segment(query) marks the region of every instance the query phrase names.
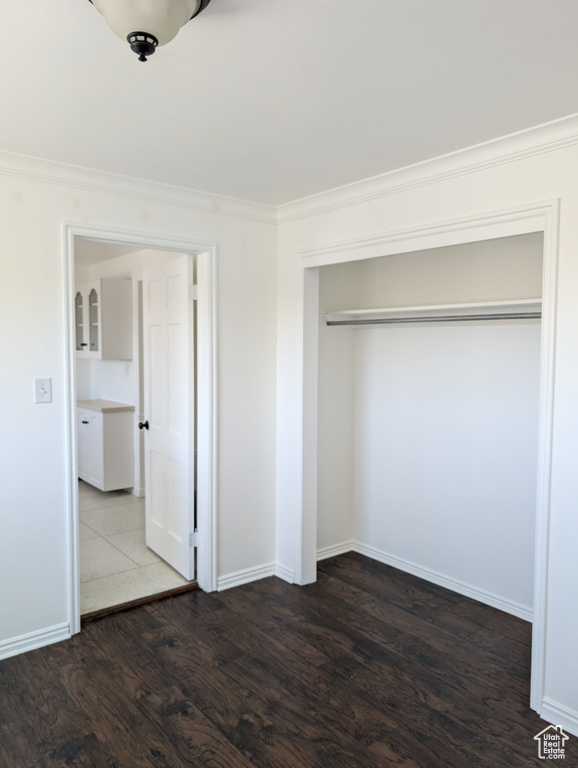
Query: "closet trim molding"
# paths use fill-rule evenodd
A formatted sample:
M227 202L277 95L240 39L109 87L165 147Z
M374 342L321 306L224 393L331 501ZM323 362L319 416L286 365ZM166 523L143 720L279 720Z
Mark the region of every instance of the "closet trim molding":
M544 708L544 693L546 641L552 443L559 214L560 203L558 198L513 208L443 222L433 225L421 226L299 250L299 338L298 370L299 390L298 489L300 501L296 516L296 538L294 579L299 585L316 581L317 465L317 409L319 310L319 267L341 263L532 233L543 233L542 321L541 330L540 387L534 582L531 686L530 706L541 715Z

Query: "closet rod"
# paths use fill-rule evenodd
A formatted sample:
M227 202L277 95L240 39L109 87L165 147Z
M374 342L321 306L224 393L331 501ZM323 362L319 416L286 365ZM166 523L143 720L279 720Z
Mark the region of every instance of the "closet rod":
M354 326L384 324L432 323L441 322L456 322L471 321L500 320L541 319L541 311L533 312L501 313L467 315L456 315L434 316L388 318L341 320L326 320L327 326Z

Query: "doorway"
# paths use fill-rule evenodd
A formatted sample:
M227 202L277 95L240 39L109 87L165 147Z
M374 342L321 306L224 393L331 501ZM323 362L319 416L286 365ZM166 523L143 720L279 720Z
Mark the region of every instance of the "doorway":
M118 604L141 598L143 586L138 586L139 579L149 582L150 594L187 587L195 576L202 589L214 589L215 500L214 455L215 408L214 299L215 247L210 245L66 226L66 258L69 330L68 347L70 426L71 537L71 631L79 631L81 614L95 610L92 594L98 581L129 585L129 589L119 589ZM154 456L158 457L160 377L151 382L150 370L165 371L169 366L143 362L159 344L148 342L142 308L154 282L157 299L166 287L174 306L178 280L184 293L180 353L177 376L164 389L165 412L179 400L183 427L180 441L184 449L180 481L175 474L175 456L170 457L165 480L159 473L160 463L147 461L151 431L158 433ZM83 359L77 355L75 324L75 287L87 280L129 280L132 284L134 330L132 360ZM80 422L76 417L78 405L92 407L100 401L133 410L128 416L133 442L133 482L129 489L88 483L77 484ZM180 539L180 563L174 563L174 553L159 540L159 498L162 509L169 509L164 541ZM150 276L150 269L178 263L186 269L176 281L173 275L166 276L167 284L159 290L158 275ZM120 566L118 574L98 575L98 551L109 553L109 572ZM177 359L174 332L169 341L171 360ZM91 562L82 564L82 551L91 553ZM175 524L175 508L180 507L180 528ZM151 542L151 528L156 528L156 539ZM155 479L153 493L150 489L150 480ZM162 561L171 560L172 569ZM198 373L195 387L195 366Z

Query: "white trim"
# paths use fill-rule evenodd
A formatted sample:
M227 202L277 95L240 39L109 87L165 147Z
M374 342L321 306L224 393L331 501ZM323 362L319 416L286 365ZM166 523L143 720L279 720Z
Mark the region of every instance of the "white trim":
M557 214L559 200L555 199L494 212L473 215L442 222L432 225L419 225L412 227L350 240L341 241L298 251L305 269L321 266L413 252L454 245L458 245L544 231L551 209Z
M265 565L249 568L219 577L217 587L218 591L222 591L258 580L276 575L276 567L275 563L270 563Z
M290 569L283 565L275 562L275 576L291 584L295 583L294 582L294 572Z
M317 344L319 328L318 319L314 315L319 300L307 288L307 272L317 273L320 266L485 240L540 231L544 233L541 362L537 480L536 535L535 551L531 694L530 706L539 712L544 698L544 674L546 647L546 623L553 409L558 244L559 202L555 199L497 212L483 214L428 226L413 228L299 251L299 320L298 355L301 386L298 396L299 430L298 467L307 469L307 482L302 473L298 480L302 507L295 512L301 528L297 540L295 559L303 573L308 573L316 566L311 554L311 536L304 542L304 532L315 528L317 496L317 435L311 434L317 430L317 366L305 376L305 366ZM304 425L303 414L307 414L311 421ZM298 570L295 579L300 583Z
M68 611L70 632L74 634L80 632L80 584L78 492L77 441L76 396L75 371L74 302L75 289L74 280L74 230L64 224L63 231L63 267L65 324L64 329L65 338L64 351L65 373L64 377L66 405L65 454L67 458L65 470L67 488L68 522L68 540L67 544L69 556L68 595Z
M559 119L376 176L364 179L311 196L277 206L137 178L6 151L0 152L0 175L26 179L89 191L183 207L211 214L217 210L219 214L268 224L283 223L400 193L406 190L436 183L576 145L578 141L578 115L570 115Z
M66 237L77 237L107 244L125 245L138 247L144 249L148 248L183 253L188 252L197 254L207 252L213 253L216 249L216 244L212 242L189 239L143 230L128 230L112 227L89 226L72 222L64 221L63 226Z
M317 550L317 560L318 562L329 558L341 555L354 550L355 546L355 542L353 541L342 542L342 543L321 548Z
M578 143L578 113L441 156L329 190L285 204L277 206L277 222L284 223L374 200L459 177L573 146Z
M539 713L544 698L546 647L548 576L551 482L551 461L552 453L555 358L559 220L559 201L553 201L545 214L544 230L540 377L537 474L537 507L535 532L534 579L534 594L533 598L534 614L532 645L531 694L530 706Z
M317 550L317 562L352 551L423 579L429 582L463 595L522 619L531 622L533 617L532 608L500 596L491 592L425 567L370 546L352 540L322 548Z
M217 212L219 216L229 216L269 224L276 224L276 212L274 207L264 204L168 184L126 176L4 151L0 151L0 175L19 178L110 195L187 208L210 214Z
M300 365L299 376L301 391L308 395L299 398L299 423L302 429L303 441L307 444L308 457L303 453L299 468L299 484L301 488L301 502L296 519L298 545L295 554L294 581L301 586L316 581L317 493L317 450L318 424L317 408L318 367L319 275L317 269L301 270L300 276L302 281L302 323L300 331L300 346L304 353L299 356ZM311 327L315 328L315 332L311 332Z
M367 557L418 577L422 579L480 602L529 622L531 622L533 617L532 608L500 596L491 592L404 559L370 546L365 545L359 542L352 542L352 550Z
M0 660L41 648L54 643L69 639L71 636L70 626L66 623L62 623L42 630L29 633L0 642Z
M198 494L207 500L202 512L203 530L211 532L200 537L198 551L199 561L203 568L198 584L207 591L216 589L216 510L217 465L215 457L216 445L217 402L216 397L216 327L214 301L216 294L215 276L216 244L141 231L137 232L106 227L87 226L70 222L63 222L63 282L65 313L65 375L67 404L66 445L68 460L67 464L69 539L69 619L70 633L80 632L79 561L78 516L75 399L75 353L73 313L74 309L74 238L78 237L106 243L127 244L148 248L200 255L203 279L200 294L203 298L201 312L204 331L213 335L203 350L203 359L211 362L201 376L201 394L208 402L198 409L211 415L204 420L198 443L199 454L207 452L209 457L203 465L198 481ZM200 448L204 442L204 451Z
M198 551L197 578L200 588L206 591L214 591L217 587L217 402L217 368L216 247L197 256L196 281L198 286L197 313L197 401L203 406L197 408L197 523L199 540Z
M550 697L544 696L542 708L539 713L541 718L550 723L561 727L573 735L578 737L578 711L569 708L562 704L553 700Z

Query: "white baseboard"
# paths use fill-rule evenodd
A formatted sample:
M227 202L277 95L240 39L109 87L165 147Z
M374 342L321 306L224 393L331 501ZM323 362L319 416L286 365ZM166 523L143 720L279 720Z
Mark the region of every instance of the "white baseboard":
M322 548L317 551L317 561L319 561L353 551L416 576L430 582L530 622L532 621L532 612L531 608L462 581L377 549L355 541L348 541ZM289 583L294 583L294 575L290 568L278 563L271 563L266 565L247 569L219 577L217 589L220 591L274 575Z
M29 633L21 636L0 642L0 660L14 656L71 638L70 628L68 622L38 631Z
M328 546L317 550L317 561L319 561L344 554L354 549L354 541L349 541L334 545Z
M275 575L288 583L293 584L294 582L294 571L287 567L276 562L275 567Z
M578 737L578 711L569 708L553 700L548 697L544 697L542 711L539 713L541 718L554 725L558 725L573 735Z
M139 498L143 498L145 495L145 488L143 487L134 486L131 491L132 495L134 495Z
M353 542L351 549L358 553L416 576L425 580L481 602L527 621L532 622L533 613L531 608L454 578L374 548L364 545L359 542Z
M276 575L278 571L274 562L266 565L246 569L219 577L217 580L217 590L222 591L227 589L245 584L264 578Z

